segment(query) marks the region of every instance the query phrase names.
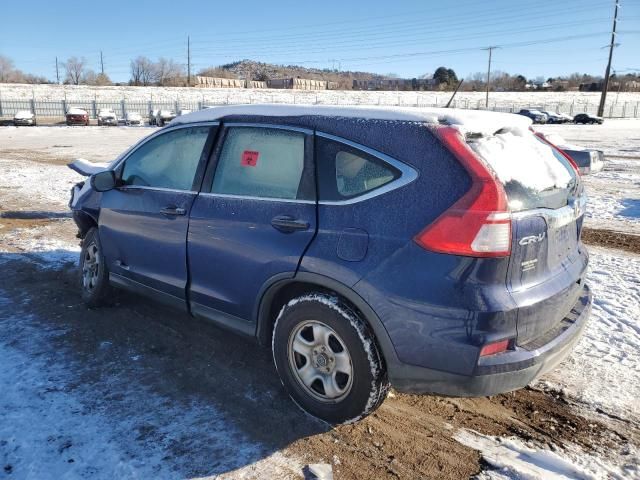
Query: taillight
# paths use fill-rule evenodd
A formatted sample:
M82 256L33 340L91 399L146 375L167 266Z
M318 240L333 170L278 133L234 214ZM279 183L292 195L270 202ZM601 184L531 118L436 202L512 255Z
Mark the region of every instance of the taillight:
M457 130L451 127L438 127L435 132L447 148L453 153L470 175L473 184L467 193L415 237L415 241L425 249L441 253L478 257L494 257L509 256L511 249L511 217L505 192L502 185L484 163L471 149Z
M549 141L541 132L536 132L532 130L537 138L559 152L560 154L564 156L566 160L570 163L574 170L577 176L580 177L579 167L572 157L563 150L554 144Z

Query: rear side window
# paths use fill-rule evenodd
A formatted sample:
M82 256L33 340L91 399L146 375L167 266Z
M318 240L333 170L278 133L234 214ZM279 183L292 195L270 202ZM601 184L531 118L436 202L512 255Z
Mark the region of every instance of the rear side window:
M469 140L469 144L474 151L481 156L495 172L503 184L508 198L510 209L514 212L539 208L557 209L567 205L569 197L573 194L577 180L574 170L561 153L530 132L516 132L504 131L493 135L478 137Z
M122 176L125 185L135 185L166 188L181 190L192 190L197 168L211 127L189 127L170 131L152 138L137 149L125 160Z
M303 175L305 161L305 133L268 128L232 127L228 130L218 162L212 186L212 193L269 198L297 199Z
M354 198L375 190L391 182L400 176L400 172L394 167L374 156L344 143L318 136L316 140L316 155L318 166L319 200L328 201L339 201Z

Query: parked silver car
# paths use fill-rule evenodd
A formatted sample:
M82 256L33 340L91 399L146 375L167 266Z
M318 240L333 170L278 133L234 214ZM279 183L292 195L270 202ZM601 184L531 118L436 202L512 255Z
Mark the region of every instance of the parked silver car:
M142 117L139 113L135 112L127 112L125 116L125 125L129 126L132 125L143 125L144 121L143 123Z
M113 110L109 109L101 109L98 113L97 118L97 122L99 126L105 125L118 126L118 119L116 114Z
M23 110L17 112L14 116L13 121L14 125L19 126L36 126L36 119L35 115L31 112L27 110Z

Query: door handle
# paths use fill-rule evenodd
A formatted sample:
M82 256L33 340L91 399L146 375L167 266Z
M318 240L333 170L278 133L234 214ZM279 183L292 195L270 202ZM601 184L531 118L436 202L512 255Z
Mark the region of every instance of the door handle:
M165 215L185 215L186 213L186 209L177 207L175 206L167 206L169 207L162 208L159 212Z
M272 219L271 223L274 228L284 233L291 233L295 231L303 231L309 229L309 223L303 220L299 220L287 215L278 215Z

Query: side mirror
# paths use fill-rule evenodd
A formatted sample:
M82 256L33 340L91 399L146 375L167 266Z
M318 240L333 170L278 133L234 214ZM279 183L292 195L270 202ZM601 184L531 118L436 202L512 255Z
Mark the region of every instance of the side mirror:
M116 187L116 183L115 172L111 170L105 170L97 173L91 176L90 180L90 184L93 189L98 192L105 192L111 190Z

